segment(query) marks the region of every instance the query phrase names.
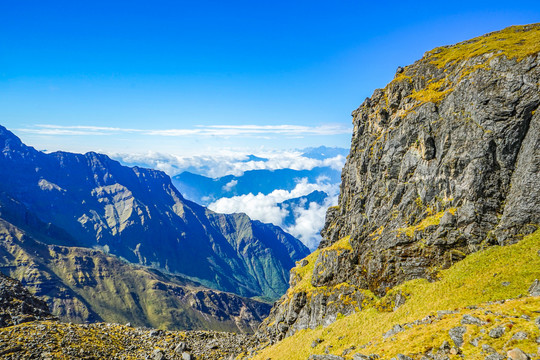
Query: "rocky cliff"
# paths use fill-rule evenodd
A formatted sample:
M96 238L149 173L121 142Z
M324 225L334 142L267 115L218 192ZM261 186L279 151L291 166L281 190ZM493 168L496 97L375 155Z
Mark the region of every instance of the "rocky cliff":
M4 216L12 216L21 226L43 223L42 230L49 233L48 239L40 239L49 244L98 248L134 263L157 268L170 273L181 274L213 288L249 297L260 297L271 300L277 298L287 290L289 271L296 261L310 252L301 242L273 225L250 220L245 214L221 215L184 199L172 184L170 178L162 172L136 167L130 168L123 166L104 155L95 153L79 154L60 152L45 154L25 145L13 134L0 126L0 199L4 199Z
M388 300L384 307L392 309L406 301L406 295L398 292L391 297L393 287L412 279L436 280L440 271L463 259L470 254L494 245L512 244L535 231L540 223L540 59L540 24L513 27L454 45L433 49L412 65L398 68L394 80L382 89L378 89L352 113L354 126L350 154L342 173L341 193L338 206L328 210L322 241L317 251L298 264L291 272L291 289L273 308L271 315L261 327L261 332L273 340L281 339L303 329L329 325L342 316L358 312L384 294Z

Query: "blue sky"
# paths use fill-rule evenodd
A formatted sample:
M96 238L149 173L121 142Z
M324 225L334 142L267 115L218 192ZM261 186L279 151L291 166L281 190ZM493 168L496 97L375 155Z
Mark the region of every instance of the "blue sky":
M398 2L318 1L48 1L3 0L0 4L0 123L38 149L135 153L147 151L180 154L209 153L234 150L256 153L258 149L289 149L320 145L350 147L351 113L376 87L382 87L393 78L397 66L410 64L434 47L454 43L515 24L540 22L540 6L537 1Z

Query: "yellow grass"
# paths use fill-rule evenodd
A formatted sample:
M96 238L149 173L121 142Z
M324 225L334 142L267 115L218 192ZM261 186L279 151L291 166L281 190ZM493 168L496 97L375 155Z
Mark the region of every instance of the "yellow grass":
M306 360L310 354L323 354L325 346L332 345L330 353L338 355L351 346L357 347L345 358L350 359L355 352L376 353L389 359L399 353L409 354L425 352L432 347L439 347L445 339L451 343L448 333L449 329L456 326L464 313L470 313L490 322L486 329L496 326L509 324L509 320L498 315L485 314L486 309L508 315L527 315L533 318L539 316L532 311L540 310L540 297L526 297L499 304L484 304L491 301L516 298L526 295L530 285L536 278L540 278L540 258L537 254L540 249L540 229L516 244L502 247L496 246L470 255L450 268L440 272L440 281L430 283L425 280L413 280L396 287L392 293L399 291L409 294L406 303L393 312L378 311L376 306L340 319L325 328L303 330L260 352L253 359L291 359ZM517 345L510 340L511 335L518 331L526 331L530 334L528 340L520 341L519 346L524 351L535 352L537 344L533 341L540 335L540 331L525 319L514 318L505 336L501 339L492 339L484 335L483 343L487 343L498 349ZM402 324L423 318L440 310L453 310L458 309L460 313L446 316L441 320L429 325L416 326L394 336L395 340L383 339L382 334L392 328L393 324ZM480 356L481 348L474 347L467 342L480 331L472 325L467 325L466 343L463 348L466 359L483 359L484 355ZM311 344L316 337L325 340L315 348L311 348ZM470 310L464 307L481 304L484 309ZM361 345L372 343L364 349L360 350Z

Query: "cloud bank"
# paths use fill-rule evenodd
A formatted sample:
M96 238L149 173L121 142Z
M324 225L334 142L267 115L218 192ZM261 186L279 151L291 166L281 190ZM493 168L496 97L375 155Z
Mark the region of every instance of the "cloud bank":
M214 178L230 175L241 176L245 171L254 170L274 170L281 169L310 170L316 167L328 167L341 172L346 159L342 154L330 158L322 159L307 158L299 151L281 151L259 152L255 155L263 160L249 160L250 156L240 152L222 151L221 155L205 155L184 157L184 156L151 152L139 154L108 153L111 157L127 165L135 165L153 168L164 171L171 177L184 171L188 171L209 177Z
M332 184L325 181L322 177L315 183L308 183L306 179L302 179L293 190L289 191L283 190L276 190L267 195L259 194L251 194L226 198L222 198L212 203L208 206L211 210L222 213L246 213L250 218L282 227L286 231L296 237L312 250L316 248L320 240L319 233L324 224L326 212L327 208L337 204L339 190L339 184ZM301 197L307 195L316 190L323 191L329 195L321 206L312 201L307 209L299 206L292 209L296 222L292 225L285 225L284 221L287 214L287 210L281 208L277 205L286 200Z

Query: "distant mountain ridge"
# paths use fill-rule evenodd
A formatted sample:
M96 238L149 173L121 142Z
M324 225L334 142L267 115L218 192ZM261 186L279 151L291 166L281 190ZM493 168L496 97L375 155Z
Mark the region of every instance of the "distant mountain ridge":
M85 247L100 247L131 262L154 267L173 273L183 274L207 286L249 297L257 296L274 300L286 291L290 270L297 260L307 255L309 250L296 239L275 226L251 220L244 214L225 215L216 213L185 199L172 184L169 177L162 172L138 167L128 168L104 155L91 152L83 155L61 152L46 154L25 145L14 135L0 126L0 190L22 204L40 220L61 232L77 245Z
M278 208L285 210L287 214L283 221L283 226L289 226L294 224L296 219L297 213L296 215L295 210L301 209L305 210L309 208L312 203L319 205L323 205L328 196L325 192L316 190L307 195L299 197L286 200L278 204Z
M261 193L266 195L277 189L290 191L293 190L302 179L306 179L310 183L315 183L322 178L331 183L339 183L340 179L340 172L336 170L326 167L316 167L310 170L279 169L275 170L253 170L244 172L242 176L229 175L217 178L211 178L189 172L184 172L172 178L173 183L185 197L199 203L207 205L219 198Z

